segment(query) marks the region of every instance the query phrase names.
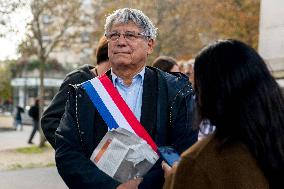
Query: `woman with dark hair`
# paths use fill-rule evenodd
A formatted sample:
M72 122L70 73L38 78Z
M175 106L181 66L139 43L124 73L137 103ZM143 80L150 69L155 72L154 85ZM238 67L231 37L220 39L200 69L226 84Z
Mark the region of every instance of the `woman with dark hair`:
M194 70L195 74L195 89L197 100L197 107L199 120L205 119L209 119L216 128L214 134L196 143L183 154L181 160L177 166L170 168L167 164L163 163L166 180L165 188L242 188L284 188L284 100L279 87L269 71L265 63L255 50L240 41L232 40L222 40L211 44L202 50L196 58Z

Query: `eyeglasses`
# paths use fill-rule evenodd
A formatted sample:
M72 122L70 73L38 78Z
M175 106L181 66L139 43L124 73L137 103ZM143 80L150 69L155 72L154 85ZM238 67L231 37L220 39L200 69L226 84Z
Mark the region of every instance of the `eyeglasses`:
M189 77L191 74L190 72L185 72L184 74Z
M149 36L148 36L143 33L139 33L128 31L127 30L124 34L117 32L113 32L105 34L106 38L111 41L116 41L120 38L121 34L123 36L125 40L129 41L133 41L139 38L149 38Z

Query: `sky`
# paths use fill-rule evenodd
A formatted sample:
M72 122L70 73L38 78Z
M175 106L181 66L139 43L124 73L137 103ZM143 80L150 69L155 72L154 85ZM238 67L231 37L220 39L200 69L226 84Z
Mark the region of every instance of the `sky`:
M0 44L1 48L0 53L0 60L11 59L17 58L19 56L17 53L17 47L25 36L27 22L31 20L31 14L30 10L26 7L17 11L11 16L11 20L10 24L14 27L16 28L16 32L11 32L7 34L4 38L0 37Z

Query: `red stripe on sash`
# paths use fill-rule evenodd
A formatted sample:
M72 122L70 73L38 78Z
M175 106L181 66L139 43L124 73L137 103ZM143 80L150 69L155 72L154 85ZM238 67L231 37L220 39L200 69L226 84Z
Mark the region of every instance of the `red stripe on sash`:
M157 146L148 133L140 123L137 119L134 114L121 96L117 90L114 86L110 79L108 78L106 74L104 74L100 76L99 79L119 109L124 116L127 121L134 131L138 136L146 141L152 148L156 153L157 151Z

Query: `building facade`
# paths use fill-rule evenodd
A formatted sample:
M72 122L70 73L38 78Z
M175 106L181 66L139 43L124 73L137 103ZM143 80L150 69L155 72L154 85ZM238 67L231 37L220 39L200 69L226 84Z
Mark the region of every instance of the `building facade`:
M261 55L265 60L269 67L272 73L281 87L284 93L284 18L284 0L261 0L260 16L259 33L259 46L258 50Z
M20 106L25 108L30 106L30 105L34 104L34 100L39 97L40 83L39 70L37 69L33 69L35 70L25 70L19 74L15 75L17 76L11 79L11 85L13 89L13 105L14 107L19 105ZM62 83L65 76L65 71L63 70L58 70L53 69L45 71L44 83L45 91L44 101L44 105L48 105L54 96L58 91L59 88Z

